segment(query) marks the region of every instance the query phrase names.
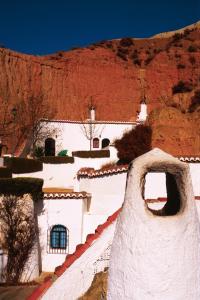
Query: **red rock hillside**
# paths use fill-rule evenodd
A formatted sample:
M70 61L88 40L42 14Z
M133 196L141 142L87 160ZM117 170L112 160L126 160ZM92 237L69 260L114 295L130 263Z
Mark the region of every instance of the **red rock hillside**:
M199 136L200 128L197 121L199 117L198 100L192 100L200 88L200 28L199 22L178 32L163 34L147 39L124 38L119 40L103 41L84 48L80 48L69 51L60 51L54 54L45 56L35 56L22 54L0 47L0 102L8 101L10 109L22 100L26 101L31 96L37 97L42 96L47 106L52 108L55 113L53 118L75 120L85 118L87 114L88 106L91 100L96 107L96 113L97 119L106 120L118 120L122 121L135 120L141 99L145 95L147 99L148 111L153 114L150 118L150 122L154 130L153 139L153 144L177 155L200 154Z

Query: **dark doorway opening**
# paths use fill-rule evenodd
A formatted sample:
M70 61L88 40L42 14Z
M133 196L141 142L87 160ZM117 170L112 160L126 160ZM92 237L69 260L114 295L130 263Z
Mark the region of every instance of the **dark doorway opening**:
M55 156L55 140L52 138L47 138L45 141L45 156Z
M110 142L110 141L108 138L104 138L102 141L102 149L103 149L109 146Z

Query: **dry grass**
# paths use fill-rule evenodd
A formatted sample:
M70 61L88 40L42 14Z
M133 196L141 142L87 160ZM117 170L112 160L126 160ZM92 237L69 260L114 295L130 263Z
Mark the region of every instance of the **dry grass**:
M107 281L108 273L106 270L105 272L101 272L96 274L92 282L91 286L85 294L85 295L79 298L78 300L106 300L107 286Z

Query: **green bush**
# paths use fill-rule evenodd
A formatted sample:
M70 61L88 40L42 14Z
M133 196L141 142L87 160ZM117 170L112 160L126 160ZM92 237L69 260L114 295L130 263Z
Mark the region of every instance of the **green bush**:
M47 156L38 158L41 162L48 164L61 164L74 163L74 159L73 157L65 156Z
M93 150L89 151L76 151L72 152L72 155L76 157L85 158L97 158L110 157L110 151L108 150Z
M36 158L44 156L44 148L39 146L37 148L36 146L33 152L34 157L36 157Z
M10 169L5 167L0 167L0 178L11 178L12 177L12 173Z
M68 150L61 150L58 154L58 156L62 157L65 156L63 157L67 156L67 154Z
M11 169L12 173L18 174L23 173L30 173L40 171L42 171L43 167L42 163L38 160L32 159L23 158L15 157L5 157L4 160L4 165L10 169Z
M20 178L0 178L0 194L9 195L14 195L21 196L29 193L33 195L35 200L40 198L42 192L43 180L38 178L18 177Z

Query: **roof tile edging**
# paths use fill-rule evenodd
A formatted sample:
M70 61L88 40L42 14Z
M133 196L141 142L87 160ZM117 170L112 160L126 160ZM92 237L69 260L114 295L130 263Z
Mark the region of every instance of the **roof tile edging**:
M68 198L70 199L79 198L77 199L82 198L87 198L91 195L89 193L85 192L71 192L67 193L59 192L45 192L43 197L44 199L59 198L57 199L66 198L64 199Z
M27 297L26 300L36 300L40 299L57 278L61 276L66 270L68 268L85 252L102 233L107 227L115 221L121 210L121 208L120 208L112 215L108 217L106 222L101 225L99 225L96 229L94 234L88 234L85 242L86 243L77 245L76 248L75 252L72 254L68 254L64 262L61 266L57 266L55 269L54 274L49 276L45 277L43 282L32 292L32 294Z
M97 177L105 175L109 175L116 174L124 172L127 172L128 170L128 165L123 165L125 166L114 168L112 168L104 170L92 170L78 171L77 176L80 177L86 177L90 178L93 177Z

